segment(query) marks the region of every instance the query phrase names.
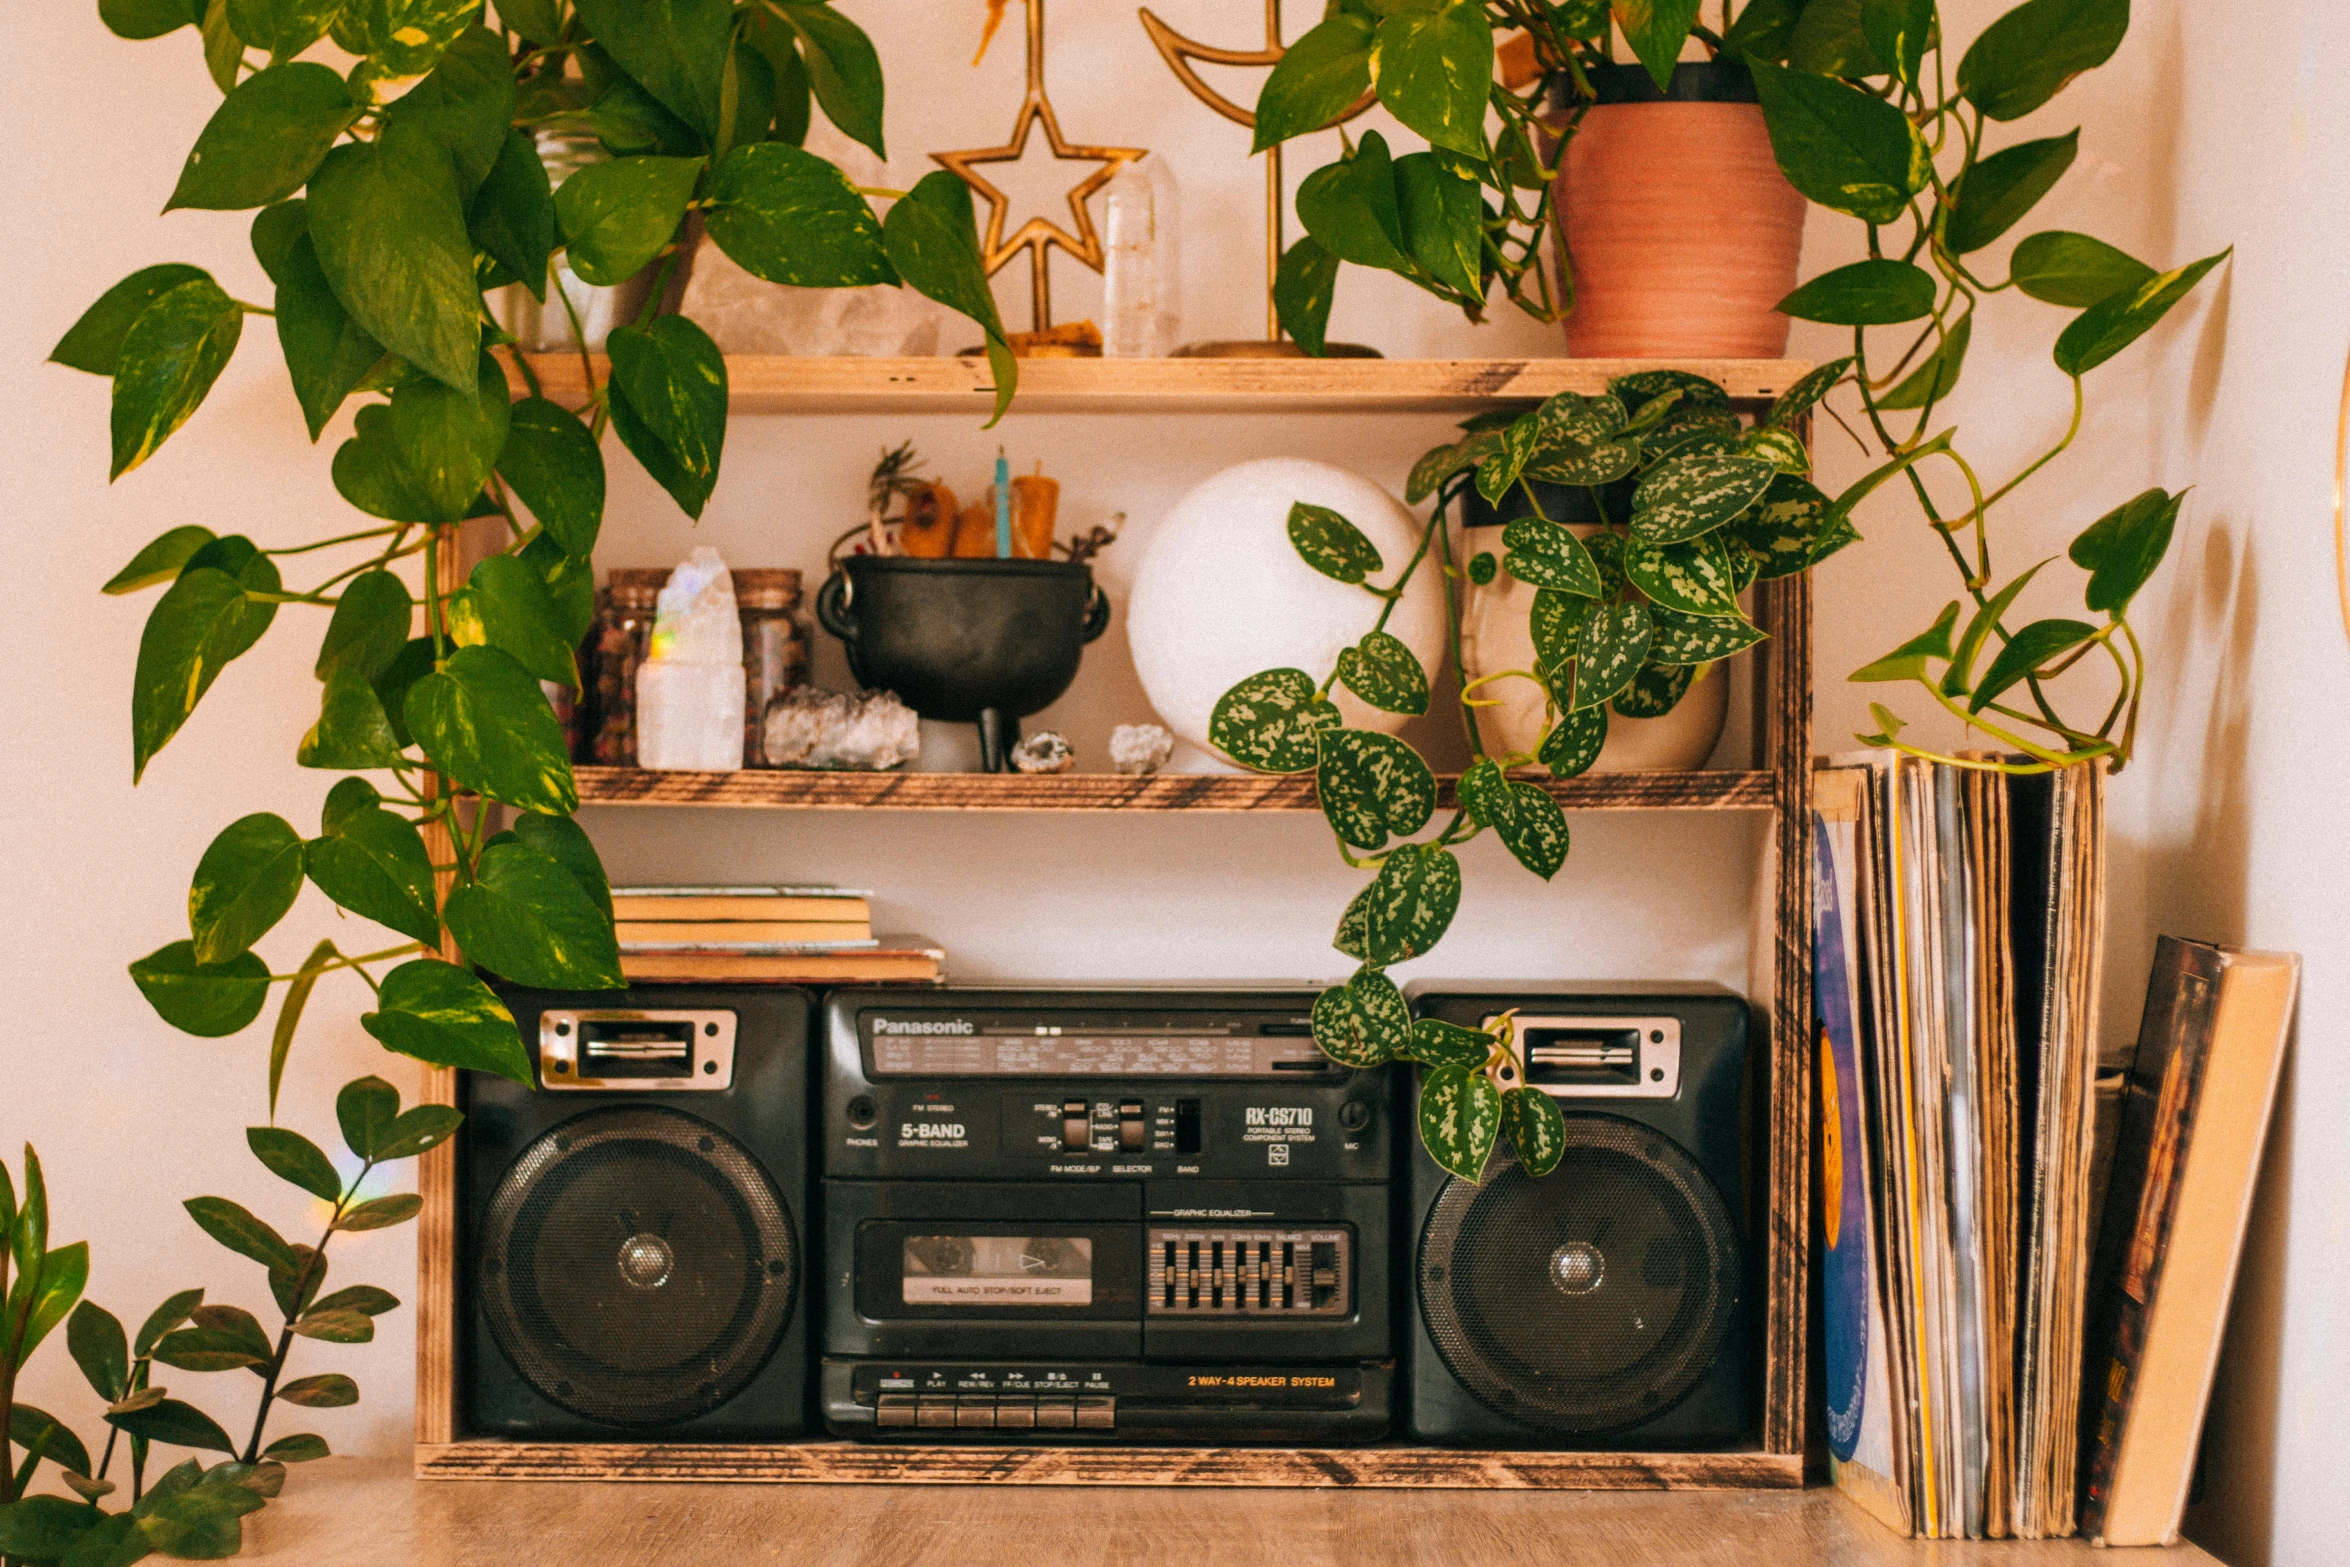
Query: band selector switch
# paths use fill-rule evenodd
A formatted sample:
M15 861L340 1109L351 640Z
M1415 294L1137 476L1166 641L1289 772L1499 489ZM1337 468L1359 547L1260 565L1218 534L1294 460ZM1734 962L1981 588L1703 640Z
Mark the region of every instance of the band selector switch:
M1065 1151L1076 1152L1089 1151L1091 1146L1090 1105L1084 1099L1069 1099L1062 1104L1062 1146Z

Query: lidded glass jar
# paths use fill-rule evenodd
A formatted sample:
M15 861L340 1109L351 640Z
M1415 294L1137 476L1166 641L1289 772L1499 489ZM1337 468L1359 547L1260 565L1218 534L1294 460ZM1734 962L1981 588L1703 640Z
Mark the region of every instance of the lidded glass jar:
M809 649L808 632L798 613L801 599L801 573L793 568L738 568L731 573L741 624L746 685L744 762L750 766L766 765L763 755L763 719L770 701L806 683Z
M671 574L667 568L613 568L608 574L606 587L598 595L597 615L589 637L593 672L588 685L590 713L581 726L588 738L584 760L605 766L636 766L636 671L647 650L660 590Z
M551 260L544 302L518 283L505 288L504 323L523 351L603 351L611 328L632 322L641 311L653 281L653 265L617 285L601 286L585 283L571 270L567 254ZM536 133L536 146L552 187L559 187L572 173L611 156L592 131L543 129Z

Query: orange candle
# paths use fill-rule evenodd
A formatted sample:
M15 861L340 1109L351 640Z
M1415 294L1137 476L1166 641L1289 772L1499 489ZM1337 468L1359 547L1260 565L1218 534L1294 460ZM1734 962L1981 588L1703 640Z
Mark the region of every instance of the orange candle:
M1038 474L1015 477L1011 482L1014 503L1012 553L1016 558L1051 559L1056 523L1059 481Z

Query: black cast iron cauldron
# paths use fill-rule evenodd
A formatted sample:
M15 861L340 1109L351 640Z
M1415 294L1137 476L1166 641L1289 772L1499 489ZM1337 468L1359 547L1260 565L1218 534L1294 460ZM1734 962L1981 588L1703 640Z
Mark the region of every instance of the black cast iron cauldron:
M924 719L978 724L985 771L1001 772L1020 720L1049 706L1071 685L1085 646L1106 630L1111 609L1085 564L1058 561L974 558L932 559L855 555L829 577L816 597L817 618L827 631L842 640L853 677L865 688L892 691Z

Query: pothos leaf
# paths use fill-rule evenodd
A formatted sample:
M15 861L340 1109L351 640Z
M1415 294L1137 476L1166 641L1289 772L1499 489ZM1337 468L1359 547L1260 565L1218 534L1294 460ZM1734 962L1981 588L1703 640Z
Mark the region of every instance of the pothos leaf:
M1595 597L1572 594L1549 588L1538 589L1529 614L1529 627L1540 669L1554 677L1562 675L1576 655L1579 632L1584 622L1598 606Z
M1302 560L1320 574L1346 584L1361 584L1370 573L1383 569L1382 557L1369 538L1352 522L1329 508L1298 502L1291 507L1287 521L1287 535Z
M1341 920L1336 947L1366 964L1387 965L1424 954L1440 940L1457 910L1460 890L1460 865L1450 849L1406 843L1391 851L1373 881L1350 904Z
M1367 730L1340 728L1320 731L1316 785L1325 815L1342 840L1366 851L1382 848L1390 835L1407 836L1424 828L1435 807L1436 789L1433 773L1410 745L1395 737Z
M1768 427L1785 427L1818 403L1853 368L1854 357L1847 356L1814 368L1778 397L1762 422Z
M1731 656L1763 641L1767 634L1747 621L1725 617L1691 615L1659 605L1652 605L1650 611L1654 631L1647 659L1650 665L1695 665L1709 663Z
M1495 1037L1487 1032L1465 1028L1439 1019L1423 1017L1412 1021L1409 1040L1398 1052L1407 1058L1429 1067L1455 1066L1481 1070L1497 1043Z
M1578 638L1577 672L1572 706L1579 711L1606 702L1632 680L1645 660L1654 629L1645 605L1627 601L1602 607L1585 621Z
M1569 833L1563 812L1549 794L1536 784L1510 779L1491 758L1480 760L1463 774L1457 788L1463 806L1477 823L1494 831L1515 858L1529 870L1546 880L1555 875L1568 853Z
M1502 565L1512 576L1535 587L1592 598L1600 597L1605 589L1600 573L1585 545L1563 525L1522 517L1504 528L1505 557Z
M1428 683L1426 673L1406 644L1390 633L1375 631L1367 634L1357 646L1340 650L1336 664L1337 679L1365 702L1384 711L1417 716L1428 710Z
M1336 706L1317 694L1314 681L1303 670L1285 668L1265 671L1240 681L1220 697L1211 714L1210 739L1232 760L1257 772L1300 773L1317 765L1319 730L1337 727L1342 721Z
M1701 537L1732 521L1765 495L1777 473L1774 462L1758 456L1701 453L1683 455L1654 466L1635 489L1631 527L1633 540L1656 544L1671 544Z
M1624 717L1647 719L1663 717L1677 705L1690 686L1694 673L1694 667L1686 664L1663 665L1655 661L1652 648L1651 659L1628 686L1613 699L1613 709Z
M1324 990L1313 1005L1313 1036L1318 1047L1335 1062L1355 1068L1373 1068L1393 1059L1409 1040L1413 1026L1408 1006L1395 984L1377 969L1364 967L1345 984Z
M1680 543L1651 544L1635 534L1625 544L1624 567L1633 584L1658 603L1690 614L1738 617L1737 587L1730 557L1718 538L1704 537Z
M1522 1086L1501 1092L1499 1114L1519 1163L1534 1177L1546 1176L1556 1169L1565 1151L1565 1122L1556 1104L1546 1092L1534 1087Z
M1423 1146L1438 1165L1459 1179L1480 1181L1500 1126L1501 1091L1478 1069L1455 1065L1429 1069L1421 1082L1418 1115Z
M1608 727L1608 709L1603 703L1565 713L1544 737L1538 749L1537 758L1556 778L1575 777L1588 770L1597 759L1605 743Z

